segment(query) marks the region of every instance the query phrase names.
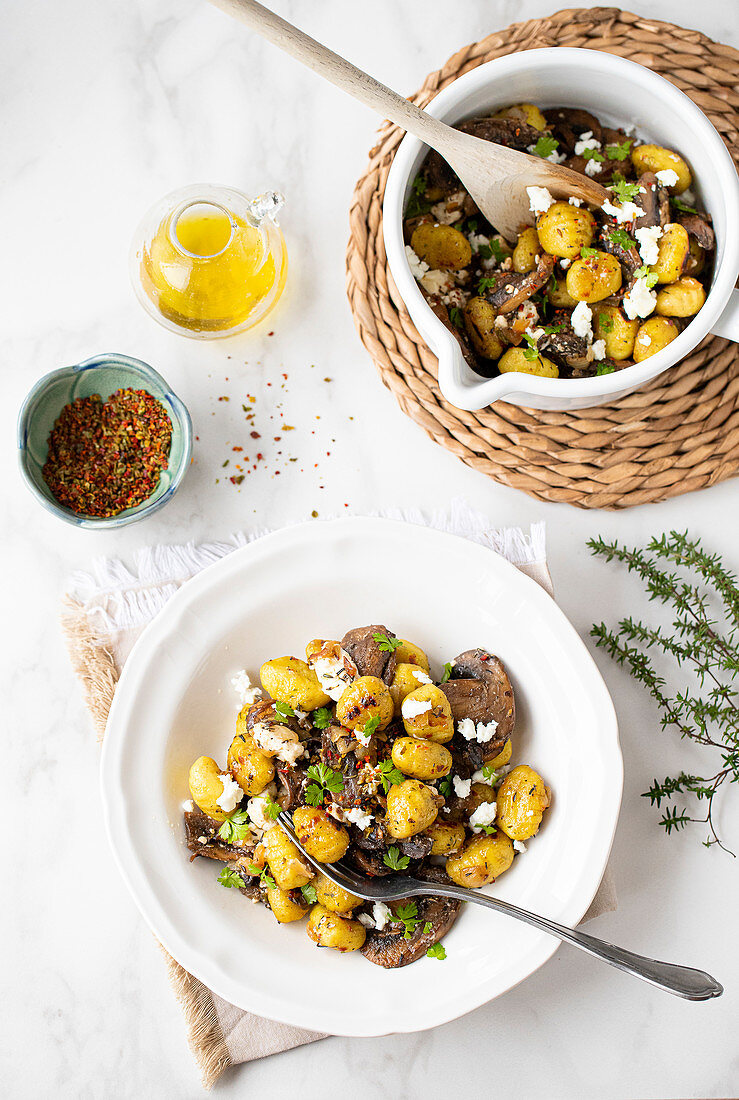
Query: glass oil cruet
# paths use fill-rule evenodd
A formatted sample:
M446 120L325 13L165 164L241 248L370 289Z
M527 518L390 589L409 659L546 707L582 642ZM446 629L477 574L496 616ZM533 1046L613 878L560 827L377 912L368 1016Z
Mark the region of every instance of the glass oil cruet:
M252 201L235 189L197 184L168 194L147 213L133 240L130 262L131 276L138 298L148 313L168 329L195 338L215 338L230 335L256 325L274 308L284 289L287 272L287 250L276 218L285 200L278 192L265 192Z

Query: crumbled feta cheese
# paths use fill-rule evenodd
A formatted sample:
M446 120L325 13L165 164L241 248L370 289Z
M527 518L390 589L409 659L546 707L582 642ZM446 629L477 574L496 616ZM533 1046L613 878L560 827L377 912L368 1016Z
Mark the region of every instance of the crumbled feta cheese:
M456 795L461 798L465 798L469 796L471 789L472 781L471 779L463 780L458 776L453 776L453 785Z
M259 830L264 831L272 827L274 821L266 816L266 808L268 800L271 796L266 793L262 793L249 799L247 803L247 813L251 823Z
M431 270L422 276L420 280L423 287L430 294L440 294L445 290L451 290L453 286L452 278L448 272L437 270Z
M480 722L476 724L473 720L469 718L461 719L457 724L457 728L464 738L469 741L475 740L480 743L485 743L491 740L498 727L498 723L492 719L487 723Z
M555 149L543 159L555 164L561 164L567 159L567 155L564 153L560 153ZM536 144L532 144L527 147L527 152L530 154L535 154Z
M547 188L535 186L528 186L526 190L529 198L530 210L536 215L543 213L553 204L555 200Z
M574 197L570 197L568 201L569 204L578 207L582 206L582 200L578 198Z
M216 799L217 804L225 814L231 813L242 799L244 794L243 790L240 786L229 773L218 774L223 786L222 792Z
M262 696L262 689L258 686L252 686L250 678L246 671L242 669L231 679L231 683L234 689L239 696L243 705L255 703L254 702Z
M607 200L600 206L604 212L615 219L620 224L631 222L644 215L644 210L633 202L627 200L620 205L616 205Z
M391 918L392 913L389 907L381 901L376 901L373 906L372 915L364 913L360 913L358 919L366 928L371 929L382 930Z
M187 800L182 803L182 810L185 812L194 812L194 804L191 800Z
M536 304L528 300L520 306L513 316L514 322L521 321L525 322L525 327L528 328L535 324L539 319L538 310Z
M576 156L582 156L586 150L601 150L601 142L593 137L593 131L588 131L580 134L580 138L576 143L574 147L574 152Z
M363 832L370 827L374 819L373 815L366 812L360 807L355 807L344 811L344 821L355 824Z
M410 674L422 685L431 684L432 680L423 669L418 668L414 668Z
M197 839L198 843L203 845L208 843L210 838L208 836L204 835L200 835Z
M585 174L591 177L601 173L603 167L602 163L592 158L586 162L584 170Z
M695 196L692 190L688 188L684 190L681 194L681 199L684 203L692 205L696 202Z
M494 824L497 810L497 803L482 803L474 812L470 817L469 822L470 826L474 832L481 832L483 828Z
M592 345L592 350L593 358L599 361L604 359L606 355L606 343L604 339L599 339L601 340L594 341Z
M659 183L666 187L673 187L678 181L678 175L674 170L666 169L656 173L656 178Z
M405 248L406 257L412 274L415 279L420 280L429 271L429 265L424 261L420 259L410 245L406 245Z
M494 327L499 328L508 328L508 320L504 315L500 315L495 318L494 323Z
M352 731L355 738L364 748L368 747L370 743L372 735L370 731L356 729Z
M304 746L300 742L297 733L283 725L258 722L252 728L251 733L258 746L264 751L266 755L273 756L292 766L305 752Z
M466 299L464 292L460 287L452 287L450 290L441 292L441 299L447 306L458 307L464 306Z
M406 697L401 706L401 714L404 719L412 719L431 710L432 706L431 701L421 701Z
M559 261L561 268L565 270L568 269L572 262L571 258L561 258Z
M479 252L480 247L489 245L490 238L483 234L471 233L468 237L469 242L473 252L475 253Z
M522 853L526 852L526 846L523 841L517 840L513 840L513 847L516 852Z
M341 649L338 657L318 656L310 663L325 693L334 701L338 701L348 685L357 676L358 672L354 661Z
M624 297L622 304L627 317L632 320L637 317L644 318L650 315L655 308L657 297L656 293L647 286L646 277L637 279L629 291Z
M447 200L442 200L431 207L431 213L438 224L450 225L462 218L462 212L458 207L449 209L453 206L453 195Z
M657 263L659 252L658 240L663 234L663 229L659 226L637 228L634 234L638 242L640 255L645 265L652 265Z
M574 333L578 336L592 341L592 311L585 301L580 301L573 310L571 316L571 322Z

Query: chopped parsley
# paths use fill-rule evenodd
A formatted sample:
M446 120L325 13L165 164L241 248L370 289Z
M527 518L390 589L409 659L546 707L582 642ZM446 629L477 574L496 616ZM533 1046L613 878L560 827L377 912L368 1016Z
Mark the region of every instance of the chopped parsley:
M606 158L598 149L585 149L582 154L584 161L589 161L594 160L600 162L604 162Z
M416 927L420 922L418 916L418 908L416 902L408 902L410 903L398 907L394 915L395 918L393 923L400 923L404 924L403 939L410 939Z
M452 779L450 775L442 779L439 785L439 790L445 800L451 797L452 791Z
M263 886L273 890L276 886L276 884L274 879L269 872L268 866L260 867L256 864L250 863L248 866L248 870L250 874L259 878Z
M587 247L583 247L581 250L581 257L587 258L597 255L599 250L593 248Z
M263 810L264 816L271 820L276 820L282 808L270 795L267 795L264 803Z
M305 789L305 798L307 803L315 808L323 804L325 792L337 793L343 790L344 782L342 773L323 763L309 766L306 774L308 779L312 781Z
M495 289L498 284L498 278L484 277L478 282L477 293L480 296L484 295L486 291Z
M487 246L483 246L487 251L487 255L483 254L482 246L480 249L480 255L484 258L494 258L496 262L501 263L506 257L508 253L497 238L492 237Z
M300 887L302 895L307 903L312 904L317 903L317 894L315 886L309 883Z
M432 923L427 921L424 925L422 930L423 934L427 934L431 932L432 930Z
M286 723L288 718L295 717L295 711L288 703L281 701L277 701L274 707L276 720L281 723Z
M623 161L629 156L630 148L633 143L633 139L627 139L621 143L615 143L606 145L606 154L609 160Z
M333 719L331 711L328 707L322 707L315 710L312 715L312 722L315 727L322 730L328 727L331 723Z
M596 375L600 376L612 373L615 371L615 366L609 363L605 362L596 362Z
M537 141L533 150L533 154L545 159L555 152L559 145L559 141L550 134L543 134Z
M409 857L400 854L398 846L391 846L383 856L383 860L384 864L393 870L399 871L405 869L409 864Z
M442 960L446 959L447 955L445 950L441 943L437 943L427 948L425 953L427 957Z
M552 335L562 331L564 327L564 323L557 323L544 326L544 333L547 335Z
M674 197L670 197L670 205L681 212L694 214L698 214L699 212L695 207L690 206L679 199Z
M523 351L523 355L526 360L535 360L539 358L539 355L537 341L535 337L528 333L524 333L523 336L527 346Z
M621 228L616 228L609 231L607 235L608 239L617 245L625 249L636 248L636 242L626 231Z
M246 808L236 810L228 817L223 822L218 831L218 836L227 843L233 844L236 841L243 841L250 835L250 826L248 814Z
M391 786L402 783L406 778L404 774L394 766L393 761L389 759L381 762L378 766L380 773L380 780L384 789L385 794L387 794Z
M422 176L418 175L413 181L412 188L405 214L406 218L414 218L429 211L431 205L429 201L424 198L427 188L427 182Z
M446 683L450 678L453 666L451 662L446 662L444 666L444 671L440 683Z
M217 881L225 887L232 888L244 888L246 884L243 877L231 868L225 867L219 875Z
M375 632L373 635L373 639L379 643L379 650L393 654L392 653L403 645L402 640L397 638L391 638L386 634L379 632Z
M611 185L610 189L615 193L619 200L623 203L627 201L634 201L636 197L639 193L641 188L639 183L629 182L623 179L620 179Z
M466 225L466 229L468 233L472 234L476 234L478 229L478 219L472 215L471 217L467 218Z
M461 309L454 305L449 311L449 316L452 323L455 327L461 329L463 326L463 317Z
M361 732L364 742L368 742L370 737L377 731L380 721L380 717L376 715L369 718L366 722Z
M484 778L488 781L492 781L498 778L496 770L492 766L491 764L485 764L482 769L482 774Z
M648 288L650 289L654 287L658 280L658 275L652 272L648 266L643 265L634 271L634 278L639 279L644 279Z

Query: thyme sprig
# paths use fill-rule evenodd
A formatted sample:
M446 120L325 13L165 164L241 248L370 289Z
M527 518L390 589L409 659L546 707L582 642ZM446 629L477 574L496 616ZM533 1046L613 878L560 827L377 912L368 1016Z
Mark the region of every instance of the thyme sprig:
M650 599L670 607L672 614L671 628L653 627L627 616L614 630L603 623L592 626L591 635L607 653L646 686L659 707L661 726L701 745L714 755L709 778L683 772L654 782L644 796L659 809L666 803L660 823L668 834L685 828L691 822L708 824L707 848L714 844L729 852L717 833L713 817L714 799L724 782L739 782L739 657L739 579L726 568L720 556L706 551L698 538L674 531L651 540L644 549L628 548L599 538L588 540L591 551L607 561L618 561L643 581ZM688 674L693 680L672 695L655 664L655 658L665 658L683 674ZM705 817L693 816L686 807L679 810L671 801L676 795L691 796L705 808Z

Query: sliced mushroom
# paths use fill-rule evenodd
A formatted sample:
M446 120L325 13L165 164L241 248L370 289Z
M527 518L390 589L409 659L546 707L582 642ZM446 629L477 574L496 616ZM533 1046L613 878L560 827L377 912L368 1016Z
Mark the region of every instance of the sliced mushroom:
M374 877L381 877L395 872L384 863L382 852L366 850L351 845L346 856L347 862L362 873Z
M642 260L636 247L632 246L627 248L613 240L609 235L616 227L616 222L609 220L600 228L598 242L600 249L609 253L616 257L624 268L627 276L630 277L642 264Z
M220 824L200 811L186 811L184 815L187 847L193 854L192 859L201 856L227 864L240 875L244 881L244 887L240 889L247 897L259 897L260 891L259 878L249 874L247 866L253 856L254 845L234 846L223 841L218 835Z
M682 213L678 215L677 220L697 242L699 246L706 251L712 251L715 247L715 234L712 227L709 223L706 215Z
M583 133L592 132L594 138L602 140L603 129L598 119L587 111L579 108L555 108L545 110L545 116L553 134L570 153L574 153L575 145Z
M576 335L572 329L571 325L567 324L561 331L547 335L538 342L537 349L542 351L545 355L561 365L565 365L575 368L582 368L588 364L588 343L584 338Z
M661 185L653 172L646 172L639 178L640 190L634 201L645 212L635 220L635 228L642 228L660 226L664 227L670 221L669 194L666 188Z
M277 800L283 810L291 810L300 804L300 798L305 776L303 771L299 768L280 765L277 769L276 774L281 787Z
M437 295L427 295L427 301L431 309L455 338L459 344L464 358L470 367L477 373L489 377L493 376L497 371L494 364L490 363L490 373L486 374L486 363L475 355L465 331L454 325L449 315L448 308Z
M542 136L538 130L516 119L488 118L472 118L454 127L462 132L521 151L526 151L529 145L534 144ZM446 193L460 189L461 183L451 167L436 151L432 150L427 157L424 168L424 175L429 188Z
M417 834L409 838L402 840L396 842L400 850L401 854L407 856L412 859L422 859L430 855L433 844L432 838L421 834Z
M352 659L356 665L360 676L372 676L382 679L387 684L392 683L397 664L395 655L387 649L380 649L381 641L376 640L375 635L383 635L390 639L397 637L387 627L380 625L372 625L350 630L341 641L341 647Z
M412 901L417 905L417 922L409 938L405 939L405 925L399 921L388 923L381 931L370 931L361 950L366 959L385 968L398 968L414 962L449 931L461 910L461 902L454 899L430 896L399 899L391 903L390 907L394 914L399 907ZM433 882L451 882L441 868L429 867L417 875ZM430 931L423 931L430 924Z
M474 649L460 654L453 663L451 677L441 688L449 700L453 716L457 722L467 717L476 723L497 722L496 739L483 745L484 750L491 749L499 743L501 748L512 733L515 722L515 705L513 688L504 666L499 658L482 649ZM488 751L484 754L489 758L498 753Z
M490 290L483 295L500 314L507 314L517 309L546 284L553 273L555 257L543 252L534 271L524 274L506 272L496 276L496 285Z

